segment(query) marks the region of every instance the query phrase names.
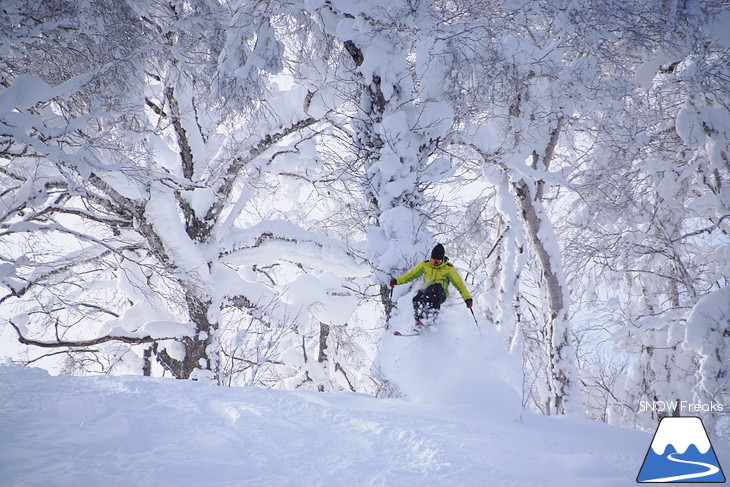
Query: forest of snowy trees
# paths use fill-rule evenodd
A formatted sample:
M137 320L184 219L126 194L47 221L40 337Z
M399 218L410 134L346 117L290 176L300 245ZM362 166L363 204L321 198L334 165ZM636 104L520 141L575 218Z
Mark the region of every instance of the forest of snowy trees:
M424 258L436 242L443 243L474 297L478 320L495 329L521 371L524 406L544 414L576 413L620 425L645 426L657 418L638 412L640 401L673 400L730 404L730 8L725 0L268 0L10 0L0 8L0 356L66 374L140 374L212 381L223 384L331 391L348 390L383 396L397 394L373 366L388 325L411 314L394 303L407 289L390 290L386 283Z

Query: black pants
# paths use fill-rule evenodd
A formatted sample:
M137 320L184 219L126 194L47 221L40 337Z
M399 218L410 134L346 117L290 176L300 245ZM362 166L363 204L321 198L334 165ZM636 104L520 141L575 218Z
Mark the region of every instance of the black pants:
M432 284L426 288L418 291L412 300L414 312L414 317L416 321L421 321L424 319L435 319L441 305L446 299L446 294L442 284Z

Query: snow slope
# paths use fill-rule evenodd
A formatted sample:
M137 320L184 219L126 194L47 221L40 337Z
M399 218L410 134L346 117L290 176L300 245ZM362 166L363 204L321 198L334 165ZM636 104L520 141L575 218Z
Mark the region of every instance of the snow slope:
M195 382L137 377L54 377L39 369L0 365L0 486L489 486L632 486L651 439L651 435L575 418L549 418L496 409L480 401L443 403L382 399L351 393L332 394L268 390L253 388L223 388ZM730 464L727 445L716 447L721 463Z

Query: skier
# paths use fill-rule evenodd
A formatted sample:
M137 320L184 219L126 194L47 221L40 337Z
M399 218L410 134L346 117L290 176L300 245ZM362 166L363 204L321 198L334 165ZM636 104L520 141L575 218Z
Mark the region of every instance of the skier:
M420 289L413 298L413 306L415 322L415 331L420 332L423 328L425 320L431 324L436 317L441 305L447 299L449 284L453 284L459 292L469 310L472 306L472 299L461 277L445 255L445 250L442 244L437 244L432 250L430 260L426 260L419 263L410 270L401 276L390 280L389 284L391 288L397 285L404 284L423 276L423 281Z

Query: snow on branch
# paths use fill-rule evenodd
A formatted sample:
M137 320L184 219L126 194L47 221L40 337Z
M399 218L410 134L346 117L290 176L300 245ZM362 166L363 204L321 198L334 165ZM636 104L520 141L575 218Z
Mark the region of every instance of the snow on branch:
M44 341L31 339L25 336L22 330L22 325L15 322L14 318L9 320L9 323L16 333L20 343L43 348L85 348L109 342L120 342L130 344L140 344L151 343L166 340L173 340L194 334L194 325L182 323L156 322L145 323L137 332L125 334L112 334L86 340L68 340Z
M311 126L319 120L312 117L308 117L280 130L280 131L266 135L248 151L247 157L239 157L234 160L227 170L224 180L224 185L219 193L226 194L238 174L244 165L262 154L286 137Z
M241 264L252 261L262 264L267 263L275 263L281 259L303 263L319 269L326 263L327 270L340 272L345 275L363 276L368 273L367 267L357 264L357 258L346 246L343 242L304 229L295 224L285 221L264 221L245 230L232 231L228 237L221 242L221 258L233 264Z

